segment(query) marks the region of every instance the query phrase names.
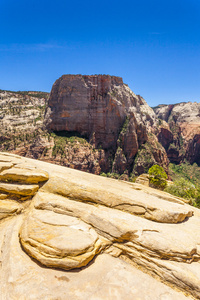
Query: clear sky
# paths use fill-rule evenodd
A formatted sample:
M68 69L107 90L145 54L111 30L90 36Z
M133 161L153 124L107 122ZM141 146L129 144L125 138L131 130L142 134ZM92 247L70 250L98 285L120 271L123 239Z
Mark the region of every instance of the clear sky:
M103 0L99 1L79 0L69 1L65 0L0 0L0 89L17 90L39 90L49 92L55 80L64 74L107 74L121 76L134 92L143 96L151 107L161 103L174 103L184 101L195 101L200 102L200 0L129 0L117 1Z

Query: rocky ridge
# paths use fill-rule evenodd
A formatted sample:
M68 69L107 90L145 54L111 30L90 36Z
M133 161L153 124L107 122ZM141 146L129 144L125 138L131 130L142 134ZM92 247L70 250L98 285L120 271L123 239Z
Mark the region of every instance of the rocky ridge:
M38 128L42 127L43 123L43 117L46 105L46 102L48 97L48 93L38 92L13 92L0 90L0 117L1 135L4 134L5 136L12 133L16 135L21 131L31 132L38 129Z
M47 131L44 125L44 115L47 103L48 93L36 92L13 92L0 90L0 123L1 127L0 134L0 150L25 156L67 166L72 168L76 168L94 173L99 174L101 170L98 161L104 159L104 155L101 150L97 150L93 147L84 139L75 136L67 138L65 137L59 136Z
M139 184L128 183L98 176L59 166L6 153L0 153L1 171L1 185L8 185L14 187L1 190L0 199L0 261L0 291L5 299L67 299L113 299L113 294L118 299L193 299L200 299L200 252L199 247L200 241L197 234L200 223L200 215L199 210L188 205L184 200ZM33 192L17 193L25 187ZM37 190L32 187L37 185Z

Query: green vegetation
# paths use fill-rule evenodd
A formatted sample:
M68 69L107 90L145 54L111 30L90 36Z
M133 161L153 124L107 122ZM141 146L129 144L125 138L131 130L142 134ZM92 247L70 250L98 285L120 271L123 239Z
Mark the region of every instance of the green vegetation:
M3 91L7 92L21 95L25 96L27 95L32 97L41 98L39 99L43 98L47 99L49 95L50 94L46 92L36 91L18 91L2 90L0 88L0 92L5 92Z
M130 119L129 116L127 116L124 122L120 133L122 133L122 134L126 132L128 128Z
M187 199L195 206L200 208L200 167L195 163L192 165L187 162L185 162L179 165L173 164L169 164L169 172L170 176L174 182L174 184L166 188L165 191L177 196Z
M167 186L167 175L163 169L163 168L157 165L152 166L149 170L150 180L150 184L155 188L161 189L175 196L183 198L189 201L189 203L195 206L200 208L200 167L196 164L190 165L187 161L179 165L173 164L169 164L169 174L173 181L173 183Z
M69 144L73 146L74 147L79 144L86 145L90 147L91 148L92 146L88 143L86 139L75 135L71 135L74 134L69 132L52 132L51 131L50 136L54 138L54 146L52 150L52 156L57 157L55 156L59 155L63 158L65 157L66 145Z
M171 143L168 149L168 151L172 149L178 151L179 151L179 147L177 146L173 143Z
M153 134L149 133L147 142L141 145L135 158L132 174L134 177L139 175L143 173L148 173L149 168L156 164L156 159L155 161L154 155L156 155L155 150L156 149L160 149L162 153L162 147L160 143L158 143Z
M151 167L148 172L149 174L150 184L154 187L160 189L164 189L166 187L167 183L167 175L163 168L162 167L158 165L155 165Z
M91 145L87 142L86 138L80 136L73 132L64 132L60 131L62 132L51 132L50 134L54 139L55 141L60 143L61 141L65 141L67 143L73 143L71 144L75 143L77 144L78 143L87 145Z
M197 201L199 202L200 198L200 190L196 188L196 186L189 181L183 178L180 179L175 181L174 184L171 185L165 188L165 191L176 196L181 197L188 200L193 204L196 206L197 204L196 200Z
M58 137L60 138L56 138L55 141L54 139L55 143L52 150L52 156L56 157L56 156L60 154L62 158L63 157L65 156L65 155L66 139L63 137Z
M109 173L111 172L106 173L102 172L100 175L104 177L112 178L115 179L119 179L120 178L120 174L114 173Z
M182 178L183 178L194 184L196 186L200 186L200 168L195 162L193 165L189 164L187 161L183 163L178 165L174 164L169 164L169 174L173 181L179 180Z
M110 172L106 173L102 172L100 175L100 176L116 179L123 180L127 181L134 182L133 178L132 178L128 176L128 172L126 169L123 174L120 175L120 174L114 172Z
M124 136L127 130L129 125L130 117L128 116L126 116L125 120L122 126L119 134L118 139L117 141L119 146L121 147L122 146L121 143L122 145L122 140L123 134Z

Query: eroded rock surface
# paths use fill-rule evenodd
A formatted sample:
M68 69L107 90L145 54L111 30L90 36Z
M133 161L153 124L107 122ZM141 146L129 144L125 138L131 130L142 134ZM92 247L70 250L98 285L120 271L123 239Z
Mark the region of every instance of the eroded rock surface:
M157 117L164 121L168 123L168 129L164 123L161 124L158 136L158 140L164 147L167 152L169 160L174 163L178 163L185 158L191 163L196 162L199 166L200 164L199 146L200 142L200 103L194 102L189 102L185 103L180 103L173 105L161 105L154 109Z
M1 181L0 186L5 185L14 186L0 195L0 289L2 300L13 299L113 299L170 299L200 299L200 237L198 233L200 225L200 213L198 209L190 206L182 199L153 189L147 186L118 181L42 162L1 153L0 158L1 162L7 164L7 169L2 168L0 175L4 179L5 174L13 174L9 179L9 183ZM37 177L37 191L27 197L16 192L16 186L26 186L30 188L35 182ZM17 172L24 170L25 178ZM45 179L37 176L45 173Z
M131 114L131 110L137 114L139 113L139 102L137 98L129 88L123 84L122 78L106 75L83 76L81 75L64 75L54 83L50 96L48 106L51 111L51 121L49 125L50 129L57 131L62 131L77 132L84 136L86 136L95 143L96 146L101 145L103 149L110 148L116 148L116 143L120 132L127 116ZM138 139L136 131L140 132L139 136L144 142L146 133L144 124L139 116L138 120L131 118L131 124L126 126L132 126L136 136L134 140L134 146L136 153L138 148Z
M136 167L135 174L140 174L144 172L155 163L162 165L167 170L168 160L164 149L154 135L154 143L151 136L150 142L153 146L146 160L142 154L138 163L136 159L137 152L149 141L149 133L153 134L157 126L157 120L154 112L142 97L133 93L120 77L105 75L65 75L56 81L52 88L50 99L48 93L36 92L16 92L0 91L0 151L8 151L23 156L41 160L96 174L112 172L117 173L124 180L133 172L133 163Z
M59 214L48 211L40 211L34 210L30 216L26 220L23 224L20 234L20 240L25 251L41 263L46 266L59 268L68 270L69 269L79 268L88 264L93 258L97 254L105 247L103 242L92 227L74 217Z
M136 154L142 145L148 141L148 132L153 132L157 125L157 120L154 111L150 108L142 97L134 94L128 86L124 84L122 78L108 75L63 75L53 85L49 99L45 119L47 128L61 135L78 134L87 138L94 147L102 150L105 156L97 158L99 162L99 166L102 172L107 172L112 171L122 175L126 171L131 172ZM155 155L152 154L155 160L165 167L168 165L164 159L158 159L162 156L156 144L155 149ZM166 151L162 149L163 154Z

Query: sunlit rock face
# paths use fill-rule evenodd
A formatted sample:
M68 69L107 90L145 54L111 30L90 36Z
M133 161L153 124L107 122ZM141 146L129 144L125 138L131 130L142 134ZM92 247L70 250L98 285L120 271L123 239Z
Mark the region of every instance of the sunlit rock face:
M153 109L154 110L158 118L167 122L169 126L168 130L166 126L162 126L166 124L161 124L160 129L158 136L158 140L164 147L166 149L169 160L174 163L178 163L186 158L190 163L196 163L200 165L199 139L200 133L200 103L194 102L186 102L173 105L161 105Z
M127 166L131 164L141 144L147 140L147 114L142 113L141 105L147 106L146 102L138 96L133 93L128 86L124 84L122 78L108 75L64 75L53 84L48 104L46 119L47 127L52 130L60 132L64 131L77 133L88 138L91 144L98 148L106 150L112 150L112 154L116 152L117 148L121 148L125 157ZM156 121L150 117L152 124Z
M5 153L0 153L0 261L0 287L2 299L52 299L52 294L55 299L113 299L113 294L119 299L177 299L191 299L190 295L200 300L200 238L197 233L200 225L200 213L198 209L190 206L182 199L140 184L127 183L43 162Z
M40 92L14 92L0 91L0 151L8 151L18 155L41 160L96 174L112 172L122 175L123 180L132 174L134 165L136 171L140 174L147 171L153 164L158 163L167 171L168 160L164 148L151 136L149 143L153 145L149 156L145 162L145 156L141 155L137 164L136 157L141 148L149 139L149 133L153 134L157 126L156 115L141 96L135 95L120 77L105 75L64 75L56 81L53 87L49 101L47 101L49 94Z
M129 91L128 87L125 88L122 79L123 78L106 75L91 76L73 75L64 75L55 82L52 88L49 101L49 106L52 112L51 117L52 121L49 127L56 131L65 131L77 132L84 136L86 136L95 143L96 146L102 146L103 149L116 146L117 139L126 117L128 115L130 107L134 106L138 100Z

